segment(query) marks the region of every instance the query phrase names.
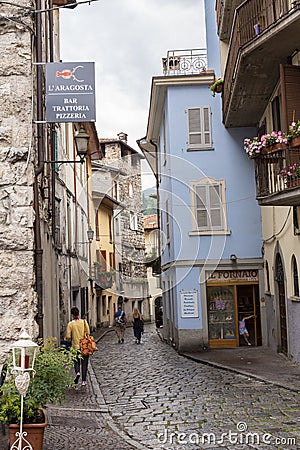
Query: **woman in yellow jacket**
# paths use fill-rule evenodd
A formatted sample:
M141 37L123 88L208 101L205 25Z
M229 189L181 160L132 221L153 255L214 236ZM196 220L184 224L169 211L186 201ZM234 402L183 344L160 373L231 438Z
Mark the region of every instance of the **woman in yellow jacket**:
M81 356L81 351L80 340L84 338L85 334L90 334L88 323L83 319L79 319L79 309L76 307L71 307L71 315L73 316L73 320L68 323L65 339L67 340L71 340L71 344L72 348L78 352L78 357L74 365L76 376L74 380L75 385L76 383L77 385L80 377L80 366L81 364L82 386L86 386L86 381L88 365L89 355Z

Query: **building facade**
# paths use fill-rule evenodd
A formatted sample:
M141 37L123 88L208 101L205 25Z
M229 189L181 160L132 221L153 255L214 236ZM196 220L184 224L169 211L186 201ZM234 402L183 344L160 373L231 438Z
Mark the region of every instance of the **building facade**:
M238 334L238 314L255 316L248 323L252 345L261 345L266 340L262 334L265 312L259 299L262 288L261 225L260 209L255 200L255 179L251 162L240 150L244 135L253 129L234 128L227 130L222 123L220 95L212 96L209 87L221 74L214 6L208 0L206 4L207 50L169 51L163 62L163 76L153 78L152 84L147 135L138 142L157 178L160 216L161 239L161 283L163 295L163 334L165 339L179 350L198 351L205 348L229 348L245 344Z
M80 130L80 124L63 124L45 123L45 63L59 61L59 11L47 7L48 3L38 1L34 5L31 13L19 15L22 7L28 9L28 4L22 3L1 5L1 65L0 82L1 86L0 169L1 177L0 273L1 291L1 335L0 346L1 362L8 349L7 342L18 338L21 330L27 331L33 338L53 336L59 341L63 336L66 324L70 317L70 308L74 303L81 305L80 293L86 293L88 257L84 248L78 244L87 240L86 233L88 226L88 206L87 185L89 161L79 164L69 162L80 159L76 156L74 135ZM90 149L99 143L92 125L86 123L86 131L90 137ZM65 164L57 163L61 159Z
M149 289L150 315L150 320L154 321L158 313L158 310L161 305L162 293L160 282L160 260L159 256L160 252L160 248L159 244L160 238L160 232L158 224L158 214L151 214L144 216L145 249L145 261L147 268L147 276Z
M96 323L97 327L108 327L113 325L114 321L114 314L117 309L116 276L115 249L114 210L120 206L120 202L117 199L117 187L120 170L115 167L103 164L103 161L93 162L93 163L92 195L94 214L94 221L95 237L92 252L94 286L96 299L94 315L96 318Z
M121 204L114 211L113 225L114 229L115 258L116 276L116 285L117 303L122 305L127 315L131 317L133 308L138 307L146 320L150 318L150 312L148 286L146 268L144 261L145 257L145 245L142 206L141 167L140 161L143 156L127 144L127 135L124 133L120 133L117 139L100 139L101 147L104 157L101 162L105 165L114 167L119 169L119 177L115 179L113 188L116 198Z
M295 137L300 117L300 99L299 94L300 72L299 63L300 59L299 48L300 13L299 2L291 1L261 1L251 0L247 2L237 1L233 2L216 0L216 14L224 80L224 85L222 97L223 121L228 130L237 126L255 126L254 133L243 135L252 142L254 137L268 144L263 135L273 134L278 138L276 145L265 145L262 151L252 154L252 162L256 177L256 198L262 209L262 245L264 260L264 287L263 296L266 312L266 323L267 345L276 351L281 352L298 362L300 361L300 328L299 321L300 307L298 274L300 259L299 232L299 212L300 196L299 179L300 147ZM278 132L283 138L279 145Z

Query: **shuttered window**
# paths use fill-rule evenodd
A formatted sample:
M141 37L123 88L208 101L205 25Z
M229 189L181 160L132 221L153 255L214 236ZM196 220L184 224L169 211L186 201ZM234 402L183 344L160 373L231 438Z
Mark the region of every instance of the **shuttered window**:
M282 99L282 123L283 131L287 131L290 124L294 121L300 120L300 88L299 90L300 82L300 66L290 65L281 65L280 68L281 93Z
M192 149L200 149L211 148L212 144L211 134L210 107L201 107L199 108L192 108L187 110L188 116L188 147Z
M200 231L217 230L225 230L226 224L224 213L224 203L222 182L212 182L209 180L205 182L193 183L191 187L194 224L193 228Z

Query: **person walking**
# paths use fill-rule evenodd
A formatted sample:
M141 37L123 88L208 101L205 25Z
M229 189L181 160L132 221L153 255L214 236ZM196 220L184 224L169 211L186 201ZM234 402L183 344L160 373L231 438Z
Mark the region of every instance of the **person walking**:
M115 325L115 330L118 337L118 343L124 343L124 338L127 321L127 318L125 313L122 309L122 308L121 304L120 306L119 304L118 311L116 311L114 315Z
M139 308L134 308L133 314L132 319L133 317L133 327L134 335L136 339L136 343L139 344L140 344L141 340L141 336L143 331L143 319L141 314L138 309Z
M73 349L77 351L77 358L74 363L75 377L74 382L77 386L81 374L82 382L82 386L86 385L87 372L88 368L89 355L81 356L81 347L80 342L84 337L87 333L89 336L90 332L89 325L85 319L80 319L79 314L79 310L76 306L71 308L71 313L73 320L68 323L67 328L65 339L67 340L71 340L71 345ZM81 367L81 373L79 372Z
M255 318L254 314L246 317L242 314L239 314L239 332L240 336L243 336L245 341L246 341L247 345L251 346L251 344L249 340L249 333L246 327L246 323L245 321L251 318Z

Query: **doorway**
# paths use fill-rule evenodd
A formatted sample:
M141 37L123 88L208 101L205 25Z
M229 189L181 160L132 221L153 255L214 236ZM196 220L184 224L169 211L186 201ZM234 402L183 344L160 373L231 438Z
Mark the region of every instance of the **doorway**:
M278 294L279 306L280 334L280 338L281 352L286 355L288 354L287 333L286 309L285 294L284 270L281 257L279 252L276 257L276 278L278 290L277 289Z
M244 317L255 316L246 320L246 327L249 333L249 340L252 345L258 346L262 345L261 326L260 312L259 297L259 290L258 285L237 285L237 299L238 317L241 313ZM247 345L245 341L242 336L239 336L239 346Z

